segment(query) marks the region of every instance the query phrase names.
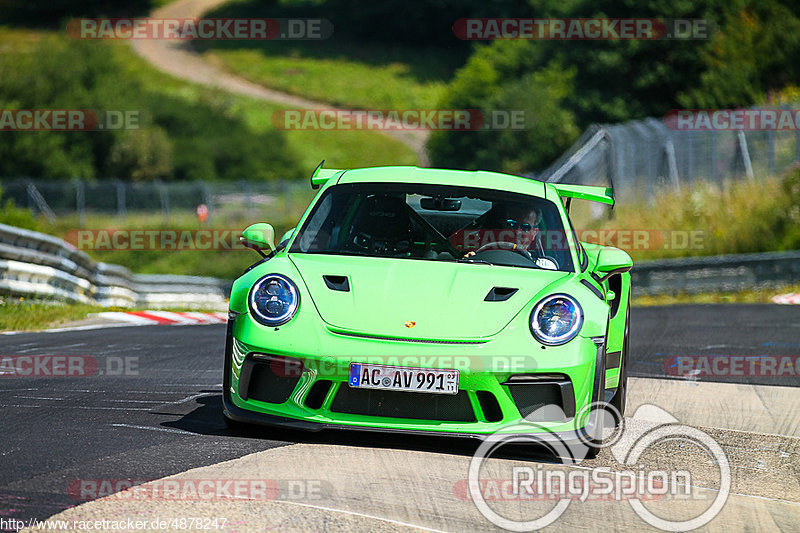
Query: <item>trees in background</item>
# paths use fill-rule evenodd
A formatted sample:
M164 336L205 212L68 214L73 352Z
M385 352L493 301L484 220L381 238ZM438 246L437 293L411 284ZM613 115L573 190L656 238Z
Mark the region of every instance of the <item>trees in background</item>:
M527 7L515 16L540 18L555 17L654 17L676 19L706 19L718 25L718 31L708 40L502 41L479 44L465 65L456 74L443 101L442 107L475 108L488 112L500 105L509 105L511 109L524 109L529 130L522 132L434 132L428 147L433 164L462 168L486 168L515 172L539 169L556 159L591 123L623 121L664 114L673 108L707 108L748 106L765 101L771 92L800 81L800 5L790 0L644 0L583 0L536 8Z
M117 178L131 180L223 180L289 178L303 176L296 158L287 145L284 132L272 130L256 132L227 108L226 100L222 95L201 97L193 101L150 90L125 61L116 55L113 45L101 42L74 41L67 38L47 37L27 50L0 55L0 109L63 109L132 110L138 112L139 128L131 129L78 132L0 132L0 177L85 178Z

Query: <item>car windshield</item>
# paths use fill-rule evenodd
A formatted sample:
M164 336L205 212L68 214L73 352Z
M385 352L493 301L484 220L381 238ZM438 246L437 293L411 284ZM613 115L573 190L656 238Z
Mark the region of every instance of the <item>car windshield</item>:
M573 271L572 258L557 204L543 198L495 190L438 185L357 183L337 185L328 188L317 202L293 243L290 252L385 257L441 261L454 261L567 271Z

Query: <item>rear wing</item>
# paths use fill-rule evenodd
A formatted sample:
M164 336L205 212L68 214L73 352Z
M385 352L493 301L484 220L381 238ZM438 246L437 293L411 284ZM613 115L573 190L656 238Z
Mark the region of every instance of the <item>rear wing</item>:
M613 207L615 202L612 188L610 187L550 183L556 191L560 198L567 198L567 210L572 198L598 202L610 205Z
M322 160L311 176L310 181L311 187L313 190L317 190L329 180L333 176L342 171L341 169L322 169L325 160Z

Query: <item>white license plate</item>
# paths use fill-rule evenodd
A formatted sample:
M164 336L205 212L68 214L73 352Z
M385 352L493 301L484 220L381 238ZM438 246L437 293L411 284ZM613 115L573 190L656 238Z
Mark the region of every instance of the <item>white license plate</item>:
M349 387L360 388L446 394L458 394L459 371L454 369L430 369L356 363L350 363Z

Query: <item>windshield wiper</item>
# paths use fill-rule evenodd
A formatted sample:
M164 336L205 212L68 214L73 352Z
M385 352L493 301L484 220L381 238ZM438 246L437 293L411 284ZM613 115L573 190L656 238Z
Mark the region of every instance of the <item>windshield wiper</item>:
M469 263L484 264L492 266L494 264L484 260L479 259L465 258L463 257L458 259L457 258L456 262L461 263Z

